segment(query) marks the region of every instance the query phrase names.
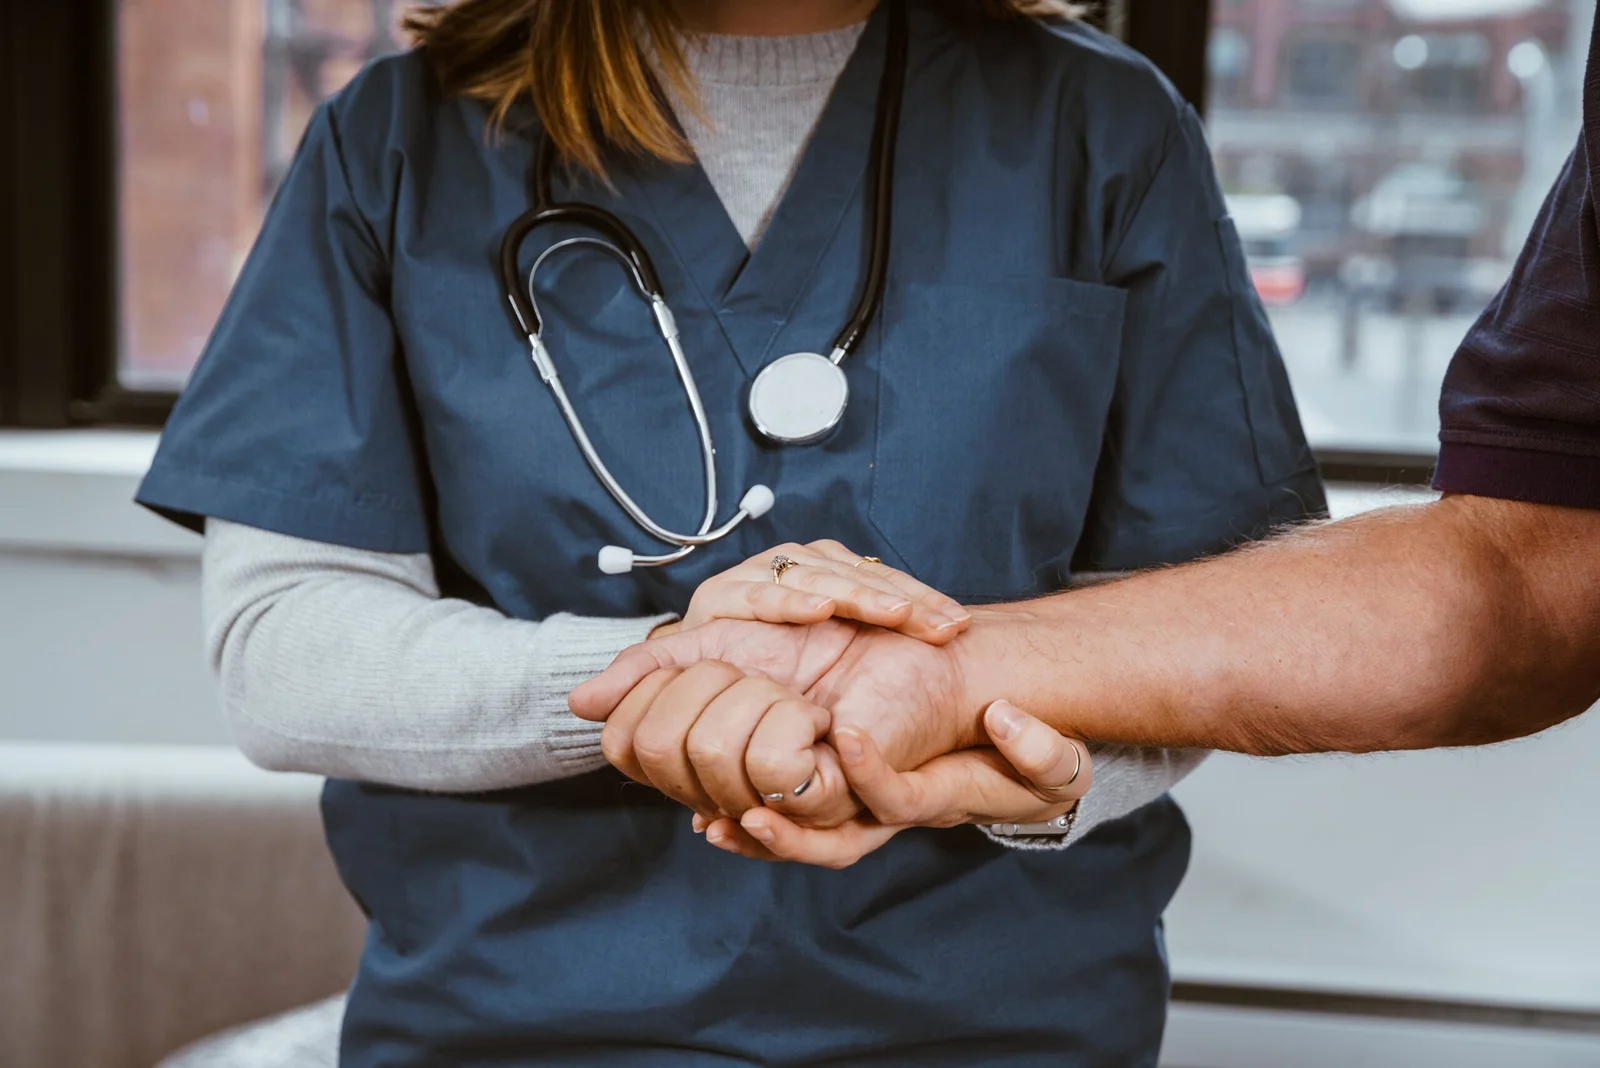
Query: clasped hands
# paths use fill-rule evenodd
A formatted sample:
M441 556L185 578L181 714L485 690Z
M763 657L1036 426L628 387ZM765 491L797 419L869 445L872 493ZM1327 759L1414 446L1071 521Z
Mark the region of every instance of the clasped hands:
M753 858L845 867L908 827L1046 821L1072 809L1093 780L1087 749L1001 699L983 705L969 682L975 667L963 656L974 613L900 571L862 558L834 541L777 547L708 580L698 588L681 623L659 628L650 639L623 652L606 671L573 690L570 708L584 719L604 722L602 749L613 766L691 808L695 827L718 847ZM770 562L780 552L796 562L775 584Z

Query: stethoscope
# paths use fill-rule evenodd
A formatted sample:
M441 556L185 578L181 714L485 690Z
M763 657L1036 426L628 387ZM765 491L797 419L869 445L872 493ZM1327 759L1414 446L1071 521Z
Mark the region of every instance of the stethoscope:
M664 554L644 555L610 544L597 554L601 572L620 575L638 567L659 567L683 558L696 548L724 538L748 518L759 518L772 508L775 494L766 485L755 484L742 496L737 513L720 526L714 526L718 508L715 450L707 416L657 275L646 250L620 218L598 207L577 202L551 204L551 177L554 160L549 138L541 134L536 155L533 206L509 227L500 246L500 281L529 345L535 370L551 391L581 453L599 481L633 521L653 537L678 548ZM698 431L706 491L704 517L696 534L677 533L656 523L623 489L597 452L567 394L542 338L543 322L537 310L534 281L545 260L559 250L581 245L596 246L620 260L642 297L649 302L660 333L672 357ZM904 0L889 0L888 46L879 90L873 138L872 235L868 268L856 306L828 353L794 352L772 361L756 376L748 395L750 421L765 439L779 445L803 445L823 440L840 424L850 390L841 363L851 354L882 302L889 251L895 147L904 88L908 35ZM522 244L535 229L561 223L582 225L603 236L574 236L553 243L532 263L524 289L517 261Z

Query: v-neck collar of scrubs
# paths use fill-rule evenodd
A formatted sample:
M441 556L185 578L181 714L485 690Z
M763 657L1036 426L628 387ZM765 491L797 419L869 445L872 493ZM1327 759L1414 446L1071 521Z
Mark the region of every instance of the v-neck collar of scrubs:
M873 133L880 77L886 53L887 21L883 3L872 13L856 49L844 67L765 233L753 251L747 248L701 165L640 160L618 170L617 183L622 199L644 208L680 262L682 272L707 306L713 309L735 356L746 374L752 376L769 361L772 343L808 289L839 226L862 193ZM807 348L825 353L834 339L832 333L804 341ZM863 253L856 261L864 271L866 233L862 233ZM669 305L686 297L668 292ZM843 325L849 309L844 309L834 330Z

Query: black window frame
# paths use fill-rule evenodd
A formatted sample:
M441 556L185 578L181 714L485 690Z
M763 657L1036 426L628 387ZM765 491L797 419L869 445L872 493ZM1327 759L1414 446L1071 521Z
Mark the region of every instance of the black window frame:
M0 78L7 104L0 114L0 262L0 428L49 428L93 426L160 427L171 410L177 393L129 390L118 382L118 293L116 0L57 0L20 6L0 23ZM1196 109L1204 112L1212 0L1114 0L1103 5L1098 21L1155 62ZM1317 456L1329 480L1424 484L1431 478L1435 456L1320 449Z
M114 0L57 0L53 3L18 5L0 24L0 75L5 102L0 124L0 323L0 426L38 428L121 422L156 426L171 404L113 395L117 356Z

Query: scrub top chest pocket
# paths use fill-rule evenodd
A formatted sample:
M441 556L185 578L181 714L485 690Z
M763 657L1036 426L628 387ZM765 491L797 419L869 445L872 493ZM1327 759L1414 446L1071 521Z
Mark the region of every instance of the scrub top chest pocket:
M871 518L887 543L916 577L958 598L989 600L1022 596L1056 584L1051 565L1070 556L1084 522L1118 369L1126 294L1114 287L1060 278L1023 277L972 284L912 283L892 292L883 329Z

